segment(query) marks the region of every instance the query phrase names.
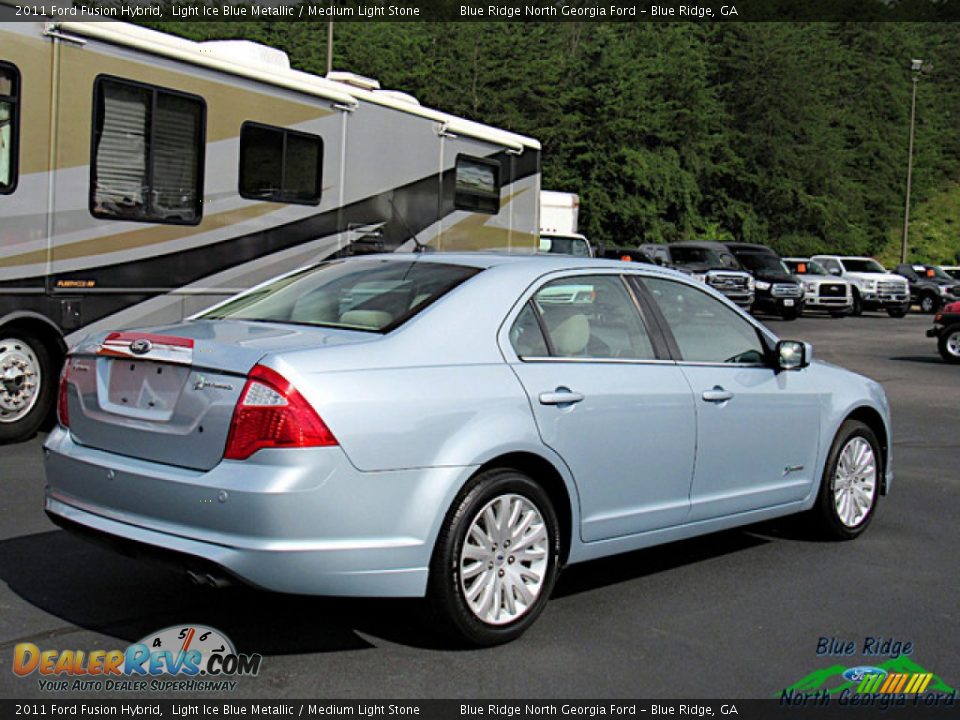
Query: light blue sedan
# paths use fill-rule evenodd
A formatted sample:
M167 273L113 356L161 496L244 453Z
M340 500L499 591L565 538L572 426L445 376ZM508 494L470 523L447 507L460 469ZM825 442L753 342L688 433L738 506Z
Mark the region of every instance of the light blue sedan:
M270 281L181 324L90 338L72 351L65 369L59 396L60 425L46 441L46 511L55 522L79 532L173 561L211 585L237 579L260 588L301 594L428 597L439 625L466 642L487 645L514 639L541 613L562 566L798 512L823 534L843 540L862 533L892 480L889 407L882 387L869 379L811 359L811 346L778 338L707 286L662 267L569 257L466 254L392 254L326 262Z

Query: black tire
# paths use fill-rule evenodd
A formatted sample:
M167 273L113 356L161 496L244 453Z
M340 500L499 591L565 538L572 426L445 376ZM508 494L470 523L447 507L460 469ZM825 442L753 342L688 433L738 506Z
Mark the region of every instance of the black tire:
M6 331L0 328L0 357L7 353L18 352L26 352L35 357L39 368L37 398L31 410L14 421L12 413L8 413L8 422L0 414L0 444L24 441L34 436L52 414L56 395L59 368L55 368L50 351L44 342L32 334L19 330Z
M892 318L903 318L907 314L908 306L898 306L896 307L891 307L887 308L887 314Z
M924 292L919 299L919 304L921 312L928 314L936 313L940 306L940 298L936 295L930 292Z
M809 513L809 517L812 527L819 536L835 540L849 540L857 537L864 532L875 514L883 478L883 458L877 438L873 431L864 423L854 420L847 420L840 428L833 442L828 456L815 505ZM854 524L845 523L838 513L834 492L837 471L843 449L855 438L862 438L868 443L873 453L876 471L872 499L864 517Z
M863 311L861 299L858 291L854 287L853 292L853 305L851 311L851 315L856 316L861 316Z
M944 328L939 334L938 343L938 350L945 361L952 364L960 364L960 354L951 351L950 346L960 349L960 324L956 324Z
M532 625L542 611L552 592L558 574L561 546L559 522L550 500L545 491L524 473L511 469L493 469L479 474L467 485L454 502L441 528L431 562L427 596L430 610L441 631L457 643L478 646L491 646L515 640ZM539 592L532 604L518 617L507 624L498 625L482 621L468 605L460 572L460 559L467 533L480 512L493 500L506 495L518 495L533 505L542 518L547 534L548 558Z

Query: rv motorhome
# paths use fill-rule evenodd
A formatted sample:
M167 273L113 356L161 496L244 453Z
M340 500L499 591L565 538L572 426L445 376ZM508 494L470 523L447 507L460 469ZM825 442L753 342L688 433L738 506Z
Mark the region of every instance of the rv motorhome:
M322 78L291 69L284 52L245 41L194 42L120 22L14 22L15 8L0 0L0 442L29 438L51 413L59 370L67 347L88 332L171 322L187 317L267 278L356 248L457 250L498 249L533 253L537 248L540 144L535 140L423 107L408 94L382 90L376 81L342 72Z

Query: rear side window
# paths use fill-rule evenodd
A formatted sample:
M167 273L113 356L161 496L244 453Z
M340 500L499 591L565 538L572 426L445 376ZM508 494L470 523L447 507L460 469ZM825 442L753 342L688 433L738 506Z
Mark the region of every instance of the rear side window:
M458 155L456 160L455 175L455 191L454 204L457 209L493 214L498 213L500 208L500 162L463 155Z
M479 268L425 261L388 260L371 258L333 261L286 276L231 301L202 315L208 319L223 319L300 324L384 333L398 327L463 282L479 272Z
M16 66L0 61L0 194L9 194L16 188L18 173L18 146L20 83L20 76Z
M323 141L319 136L248 122L241 128L240 149L240 196L250 199L288 203L317 205L320 201L323 152Z
M202 167L205 136L205 105L201 98L166 89L114 78L99 77L95 86L90 208L93 215L108 219L173 224L198 224L202 216Z
M511 339L519 356L533 357L542 349L537 342L537 330L531 320L536 319L547 334L544 340L551 356L564 358L603 359L655 359L656 355L646 328L636 307L621 278L614 275L583 275L554 280L544 285L535 295L531 304L532 312L528 316L525 310L518 318L511 333Z

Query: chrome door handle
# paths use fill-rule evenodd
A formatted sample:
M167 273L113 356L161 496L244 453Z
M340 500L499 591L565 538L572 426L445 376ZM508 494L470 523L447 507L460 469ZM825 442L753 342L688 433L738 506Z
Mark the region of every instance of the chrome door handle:
M725 402L733 398L733 393L720 386L716 386L711 390L707 390L702 393L702 397L704 401L718 403Z
M580 402L586 397L583 394L571 391L567 388L563 387L558 387L555 392L544 392L539 395L539 402L544 405L558 405L556 406L570 405Z

